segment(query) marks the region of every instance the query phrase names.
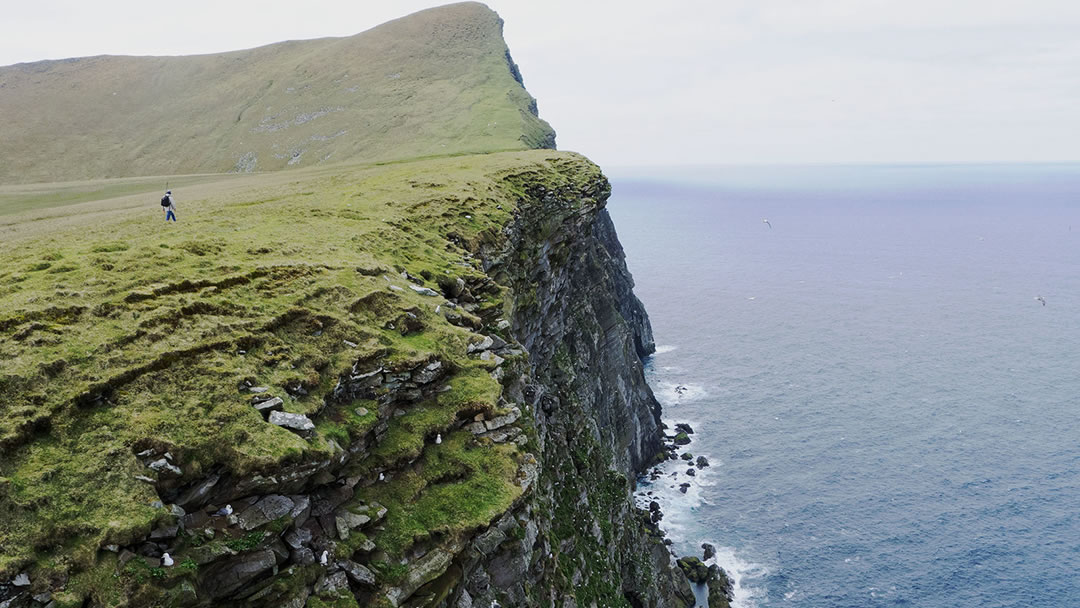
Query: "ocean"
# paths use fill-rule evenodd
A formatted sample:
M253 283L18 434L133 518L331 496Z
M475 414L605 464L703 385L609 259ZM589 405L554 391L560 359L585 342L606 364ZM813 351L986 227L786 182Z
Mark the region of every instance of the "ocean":
M650 314L658 347L646 369L668 424L687 422L696 430L687 449L712 465L687 477L685 461L667 462L660 480L639 480L639 501L658 499L677 552L701 556L702 541L718 547L717 562L735 579L737 607L1080 607L1080 165L928 165L702 168L613 171L610 209L640 296ZM685 495L676 486L691 482Z

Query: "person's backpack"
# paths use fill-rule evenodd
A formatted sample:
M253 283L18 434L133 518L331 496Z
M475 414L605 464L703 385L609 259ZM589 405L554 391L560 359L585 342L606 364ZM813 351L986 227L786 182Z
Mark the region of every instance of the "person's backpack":
M170 196L166 195L162 197L161 202L161 206L164 207L168 207L171 205Z

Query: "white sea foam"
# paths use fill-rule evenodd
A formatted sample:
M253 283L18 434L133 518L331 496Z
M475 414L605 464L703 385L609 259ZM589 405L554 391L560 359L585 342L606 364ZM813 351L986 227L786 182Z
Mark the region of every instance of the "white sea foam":
M655 395L662 405L667 406L677 403L685 403L699 400L709 395L701 384L672 382L665 380L661 380L651 384Z
M770 573L765 566L742 558L736 552L734 548L719 545L710 541L705 541L716 546L716 555L705 563L714 563L723 569L732 582L734 594L733 608L753 608L758 605L758 601L765 596L765 589L761 580Z
M699 554L698 548L702 542L708 542L716 547L717 555L706 563L714 563L723 569L731 579L735 596L732 606L736 608L756 608L758 600L766 595L763 579L768 573L767 567L737 555L735 548L725 546L712 540L699 538L699 508L708 503L703 494L703 489L715 485L714 472L721 464L718 458L712 458L706 454L711 466L703 469L695 469L695 476L686 475L685 471L693 466L692 462L679 459L665 461L657 467L661 473L659 478L651 481L646 477L641 480L634 500L640 508L647 509L650 502L654 500L658 502L664 515L660 525L674 542L683 548L681 554ZM675 424L685 422L694 427L695 421L668 418L667 422L673 429ZM680 491L679 485L686 482L690 484L685 493ZM692 450L693 443L679 450ZM705 601L705 596L700 593L699 602Z
M679 347L676 345L658 345L655 349L654 354L662 354L670 352L675 350Z

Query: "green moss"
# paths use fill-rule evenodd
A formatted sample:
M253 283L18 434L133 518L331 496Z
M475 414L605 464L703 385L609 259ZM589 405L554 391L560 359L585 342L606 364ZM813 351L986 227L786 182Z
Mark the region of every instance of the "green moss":
M397 475L392 480L361 489L356 496L365 503L376 502L388 508L388 516L380 528L371 532L371 537L379 548L391 555L400 555L416 541L435 534L450 535L480 528L505 511L522 492L516 481L517 464L513 456L516 452L515 446L481 446L469 432L456 432L444 437L441 444L429 446L418 466Z
M338 594L327 594L309 597L307 604L307 608L359 608L356 598L350 593L345 592Z
M189 572L196 572L198 569L198 565L192 558L188 558L181 561L178 565L179 570L185 570Z
M251 550L259 546L265 537L265 532L258 530L249 533L241 537L224 542L226 546L235 551L240 552Z
M391 563L384 561L379 560L371 562L371 565L377 577L377 582L384 585L395 585L404 580L407 575L409 570L407 564Z

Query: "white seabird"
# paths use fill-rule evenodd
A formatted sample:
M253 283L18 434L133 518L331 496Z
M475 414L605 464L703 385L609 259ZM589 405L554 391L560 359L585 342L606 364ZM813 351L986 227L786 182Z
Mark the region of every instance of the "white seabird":
M1043 306L1046 306L1046 300L1040 295L1036 296L1034 299L1041 302Z
M172 557L167 552L162 555L161 562L163 567L170 567L174 565L174 561Z
M764 219L762 220L770 229L772 228L771 224L768 219Z
M435 440L435 444L440 444L442 443L441 434L442 433L438 434Z

